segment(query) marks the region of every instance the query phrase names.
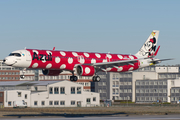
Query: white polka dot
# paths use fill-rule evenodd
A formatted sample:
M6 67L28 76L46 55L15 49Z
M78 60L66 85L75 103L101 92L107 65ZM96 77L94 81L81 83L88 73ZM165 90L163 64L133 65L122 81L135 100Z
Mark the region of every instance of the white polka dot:
M107 62L107 59L103 59L103 62Z
M63 63L60 67L60 69L65 69L66 67L65 63L64 65Z
M134 58L134 57L130 55L129 57L132 61Z
M133 67L131 67L130 69L129 67L129 71L133 70Z
M66 53L61 51L60 53L63 57L64 55L65 57Z
M72 54L76 57L79 55L75 52L72 52Z
M106 68L106 71L109 71L113 68Z
M85 69L85 73L88 74L90 73L90 68L86 67Z
M38 54L40 53L36 50L33 50L33 53L34 51L37 55Z
M60 62L60 58L58 57L56 57L55 60L56 63L59 63Z
M32 66L32 68L34 68L38 67L38 63L34 63Z
M96 57L100 58L102 56L100 54L96 53L96 55L95 53Z
M123 67L119 67L118 66L117 71L122 71L123 69Z
M46 51L46 52L49 56L51 54L52 56L52 52L50 51Z
M107 57L111 59L113 57L109 54L107 54Z
M97 60L93 59L92 58L91 63L96 63L96 61Z
M123 59L123 56L121 55L117 55L119 59Z
M89 57L89 54L88 53L84 53L85 56L88 57Z
M71 58L72 57L68 58L68 63L71 64L73 63L73 59Z
M52 67L52 64L49 63L46 67L47 69Z

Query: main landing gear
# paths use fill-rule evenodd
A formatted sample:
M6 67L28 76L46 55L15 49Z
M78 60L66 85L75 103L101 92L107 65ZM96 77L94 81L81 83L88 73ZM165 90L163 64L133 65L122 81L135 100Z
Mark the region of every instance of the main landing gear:
M98 82L102 79L97 75L96 75L92 77L93 82Z
M77 81L78 79L78 77L76 76L74 76L74 70L72 73L73 75L71 76L70 77L70 81Z

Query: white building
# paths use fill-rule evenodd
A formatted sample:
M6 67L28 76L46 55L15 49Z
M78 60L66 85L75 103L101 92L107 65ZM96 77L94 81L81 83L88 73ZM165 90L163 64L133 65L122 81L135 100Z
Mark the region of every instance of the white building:
M27 107L30 107L30 95L31 91L29 90L4 90L4 107L13 107L13 102L16 101L25 101L27 105Z
M13 107L13 101L20 101L24 100L27 104L28 107L74 107L79 106L83 107L98 106L100 105L99 101L99 93L89 92L87 92L83 91L83 85L79 84L65 80L63 81L27 81L20 81L14 82L14 84L11 82L1 82L0 87L0 105L3 102L4 107ZM2 102L1 98L2 99L4 100Z

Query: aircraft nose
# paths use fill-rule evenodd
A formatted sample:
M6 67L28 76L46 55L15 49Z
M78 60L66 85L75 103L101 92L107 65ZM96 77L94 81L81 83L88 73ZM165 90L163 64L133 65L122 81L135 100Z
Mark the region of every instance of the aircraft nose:
M3 63L7 65L11 66L17 62L13 59L9 57L5 57L7 58L3 59Z

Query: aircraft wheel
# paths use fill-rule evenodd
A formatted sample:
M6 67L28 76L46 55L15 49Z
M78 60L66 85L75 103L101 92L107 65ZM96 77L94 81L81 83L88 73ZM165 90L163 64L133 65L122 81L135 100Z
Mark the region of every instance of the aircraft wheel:
M98 82L102 79L98 76L95 77L96 81L97 82Z
M93 76L92 80L94 81L92 82L98 82L102 79L98 76Z
M78 77L76 76L74 76L74 81L77 81L78 79Z
M24 75L20 75L20 78L23 79L26 77Z
M96 82L95 77L97 76L93 76L92 78L93 82Z
M77 81L78 80L77 76L70 76L70 81Z

